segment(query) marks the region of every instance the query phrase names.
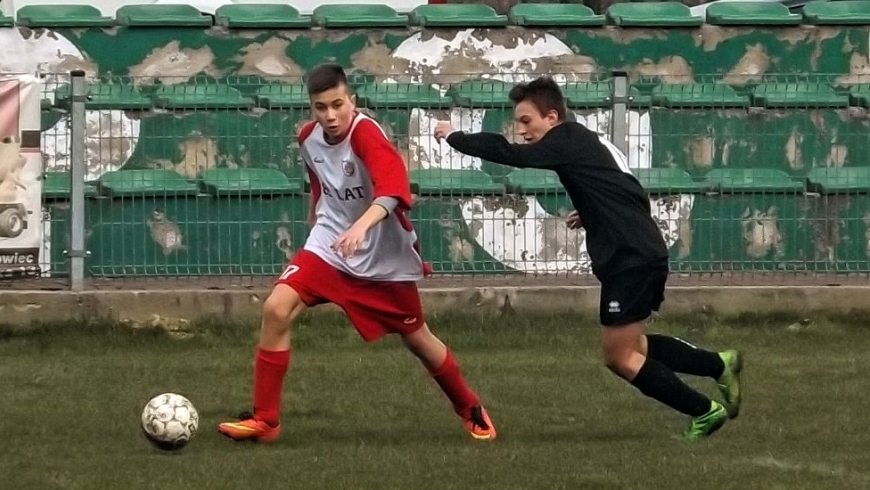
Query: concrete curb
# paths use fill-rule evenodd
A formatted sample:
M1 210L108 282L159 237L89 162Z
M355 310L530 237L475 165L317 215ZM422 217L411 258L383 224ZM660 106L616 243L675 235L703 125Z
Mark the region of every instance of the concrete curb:
M153 322L155 318L192 321L204 317L219 316L223 319L249 321L258 317L269 289L226 291L197 289L193 290L142 290L69 292L47 291L0 291L0 324L27 325L36 322L62 322L80 318L102 318L140 322ZM848 286L776 287L772 286L718 287L674 287L668 289L662 315L701 313L723 316L749 312L757 314L787 312L791 314L865 312L870 313L870 285L864 286ZM483 287L420 289L427 314L462 311L490 314L512 311L519 313L580 313L597 317L599 288L595 287ZM329 311L335 307L321 307L313 311Z

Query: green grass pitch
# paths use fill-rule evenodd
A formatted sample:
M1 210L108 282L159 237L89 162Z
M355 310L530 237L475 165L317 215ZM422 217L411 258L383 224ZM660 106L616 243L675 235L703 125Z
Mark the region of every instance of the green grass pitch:
M678 335L710 348L738 347L746 354L742 414L709 439L693 444L678 437L688 420L649 399L608 372L599 361L595 320L573 316L487 318L469 315L430 316L431 328L452 347L470 384L480 393L500 433L495 443L478 443L467 437L444 396L413 357L393 337L373 345L363 343L342 317L307 316L295 332L293 363L285 384L282 439L273 445L234 443L217 434L215 424L249 407L256 326L200 322L190 326L192 337L178 341L159 330L71 323L60 328L38 328L22 331L0 330L0 382L4 388L0 404L0 487L12 489L232 489L255 488L333 489L717 489L793 489L870 488L869 420L867 416L870 335L860 321L818 320L801 331L788 331L789 318L765 317L722 320L687 318L655 321L650 330ZM173 454L152 449L138 431L140 409L154 394L171 391L188 396L200 412L200 431L187 448ZM686 378L708 394L716 394L713 381Z

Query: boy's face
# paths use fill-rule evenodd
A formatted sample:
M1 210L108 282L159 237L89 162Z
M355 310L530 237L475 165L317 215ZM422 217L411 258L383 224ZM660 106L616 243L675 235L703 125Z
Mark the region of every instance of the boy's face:
M347 86L343 84L320 93L311 95L310 100L312 113L327 135L327 140L333 142L341 141L349 132L355 110L355 96L350 94Z
M542 117L541 112L530 100L524 100L515 105L515 120L518 133L523 137L526 142L531 143L537 142L553 127L558 124L558 113L553 109Z

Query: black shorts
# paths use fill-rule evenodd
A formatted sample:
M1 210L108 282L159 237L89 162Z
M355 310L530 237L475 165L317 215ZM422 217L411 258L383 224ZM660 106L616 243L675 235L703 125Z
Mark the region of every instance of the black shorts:
M610 327L622 326L644 320L650 317L653 311L657 311L664 300L664 292L669 272L668 263L664 261L626 270L601 280L600 313L600 321L602 325Z

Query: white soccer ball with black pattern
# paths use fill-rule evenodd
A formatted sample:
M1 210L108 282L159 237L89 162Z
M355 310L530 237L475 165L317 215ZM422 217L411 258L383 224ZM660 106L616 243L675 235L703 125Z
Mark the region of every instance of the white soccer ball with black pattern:
M186 446L197 432L199 419L197 410L187 398L181 395L173 393L165 393L152 398L143 409L141 417L141 428L146 438L159 449L168 451L180 449Z

